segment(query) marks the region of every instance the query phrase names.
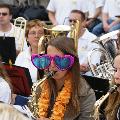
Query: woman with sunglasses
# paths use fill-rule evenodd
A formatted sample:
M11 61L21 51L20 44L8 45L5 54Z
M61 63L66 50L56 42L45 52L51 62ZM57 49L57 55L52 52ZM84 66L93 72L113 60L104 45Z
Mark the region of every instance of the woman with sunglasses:
M79 61L75 51L73 39L65 37L58 37L54 39L53 39L48 42L47 53L48 54L34 54L32 55L32 59L33 65L39 69L44 70L42 69L46 70L55 72L55 73L52 77L47 79L42 83L41 92L40 97L39 95L38 106L39 110L38 113L39 117L38 120L92 120L92 117L90 117L92 114L93 110L93 106L95 102L95 96L94 92L82 77L80 77L80 74Z
M120 53L115 57L114 62L114 66L115 70L113 83L117 85L118 86L116 91L110 94L109 97L106 108L105 107L105 111L106 119L109 120L120 120L120 86L119 88L120 84Z

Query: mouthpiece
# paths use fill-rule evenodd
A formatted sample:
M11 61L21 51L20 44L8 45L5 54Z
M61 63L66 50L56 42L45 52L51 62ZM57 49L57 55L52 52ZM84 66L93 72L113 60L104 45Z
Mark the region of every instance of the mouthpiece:
M55 71L50 71L49 73L48 71L47 78L53 77L52 76L57 72Z
M111 87L109 91L111 93L115 92L118 86L116 85L115 85Z

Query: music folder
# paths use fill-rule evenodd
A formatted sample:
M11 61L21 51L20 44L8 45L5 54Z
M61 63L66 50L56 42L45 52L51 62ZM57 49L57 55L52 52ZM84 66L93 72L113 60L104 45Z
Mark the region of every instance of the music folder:
M14 64L16 57L16 48L15 41L15 37L12 37L0 36L0 55L2 59L3 62L8 63L9 63L9 61L10 59L13 64Z
M82 75L82 76L88 83L95 92L96 96L96 99L98 99L103 95L104 95L108 92L110 84L109 85L109 80L96 77L89 76L85 75Z
M11 66L11 65L4 63L3 62L4 69L5 69L7 73L13 88L13 93L20 95L27 96L29 96L31 93L32 81L28 68L26 68L14 65Z

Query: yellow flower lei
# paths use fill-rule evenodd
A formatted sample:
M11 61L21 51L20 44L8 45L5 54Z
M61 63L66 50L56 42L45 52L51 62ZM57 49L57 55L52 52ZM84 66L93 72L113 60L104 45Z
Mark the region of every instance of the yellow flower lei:
M65 110L66 112L66 107L69 102L71 95L72 90L70 89L72 89L71 78L70 74L68 75L67 76L65 80L64 86L60 92L59 92L57 97L56 98L55 104L54 104L51 117L48 119L53 120L62 120L64 116ZM38 116L41 117L47 117L47 112L49 105L50 100L49 91L48 83L46 82L45 82L42 88L42 90L41 95L38 101L38 109L39 107Z

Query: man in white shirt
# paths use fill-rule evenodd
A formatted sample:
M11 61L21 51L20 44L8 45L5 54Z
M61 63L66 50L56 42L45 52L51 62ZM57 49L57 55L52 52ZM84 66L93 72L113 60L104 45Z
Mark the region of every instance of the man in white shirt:
M19 53L20 50L22 46L22 42L24 42L22 40L26 41L25 40L24 33L22 30L20 35L19 32L18 34L20 28L19 28L15 26L11 23L12 15L12 10L10 6L11 5L4 4L0 4L0 36L3 36L8 37L6 36L11 37L15 37L15 41L17 53Z
M104 5L105 0L89 0L83 4L87 5L86 6L86 11L88 15L87 17L86 26L91 33L92 31L92 30L97 24L101 23L101 17L102 9Z
M92 32L93 33L98 36L102 35L100 34L103 33L107 33L115 30L120 29L120 19L116 16L120 16L120 7L117 1L119 0L106 0L105 3L105 5L102 12L102 23L99 24L95 27L94 28Z
M79 27L80 29L78 35L78 49L77 49L80 65L80 70L82 74L91 75L92 75L89 68L88 61L88 52L91 52L89 51L95 48L99 48L100 47L96 44L92 42L91 41L97 38L96 37L96 36L88 31L85 27L84 29L84 25L86 21L85 20L85 14L82 12L78 10L72 10L69 17L71 19L68 21L72 22L69 24L74 24L75 21L78 20L80 21L80 25ZM99 62L99 58L97 56L94 60L93 64L95 64Z
M83 5L83 2L85 1L81 0L50 0L50 1L47 7L49 18L53 25L57 25L68 24L68 20L67 22L70 12L72 11L70 10L77 9L78 7L78 5ZM85 9L81 6L79 7L81 11L82 10Z

